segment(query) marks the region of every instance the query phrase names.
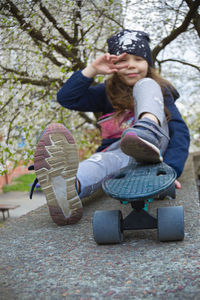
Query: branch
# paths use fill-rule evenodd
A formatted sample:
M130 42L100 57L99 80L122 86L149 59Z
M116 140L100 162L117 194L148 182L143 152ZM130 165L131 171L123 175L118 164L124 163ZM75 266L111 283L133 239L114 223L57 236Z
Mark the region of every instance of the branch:
M14 17L16 18L20 25L20 27L23 31L27 32L39 48L41 47L42 43L48 46L48 47L53 46L54 49L59 53L66 58L68 58L73 57L76 59L76 55L75 58L72 51L66 51L66 48L62 46L51 43L50 40L46 39L45 38L40 31L34 28L31 24L32 23L26 22L26 21L24 17L20 12L19 10L11 0L7 0L10 6L10 10ZM51 61L60 66L62 65L62 64L58 62L56 58L50 53L48 53L44 51L44 56L48 57Z
M18 108L16 113L9 123L9 127L7 136L6 140L6 144L8 144L10 136L10 134L12 130L12 125L14 121L18 116L20 113L20 108L19 110Z
M44 38L40 31L39 31L32 27L32 25L28 22L26 22L24 17L20 12L19 10L13 2L9 0L6 1L9 3L9 7L10 11L15 18L16 18L19 23L22 30L28 32L30 36L31 36L34 41L40 41L45 43Z
M40 50L41 46L41 42L48 44L44 39L44 38L40 31L39 31L32 27L32 25L28 22L25 21L24 17L20 12L13 2L9 0L7 0L7 4L9 4L9 6L8 8L14 17L16 18L20 25L21 30L27 32L34 42L39 48ZM47 51L43 51L43 55L51 60L55 65L59 66L63 65L50 53L45 52Z
M191 6L189 11L186 16L183 22L179 27L172 31L171 31L170 35L166 37L154 48L152 52L153 60L155 61L160 51L164 49L168 44L177 38L177 36L186 31L186 30L194 16L196 12L196 11L200 5L200 4L199 0L195 0Z
M63 65L64 64L60 62L54 57L56 56L53 56L51 52L43 51L43 56L47 58L54 64L59 67Z
M92 24L89 28L82 32L80 39L79 38L78 43L83 40L84 36L96 25Z
M177 21L178 19L178 17L180 13L180 9L184 1L185 0L182 0L179 6L178 5L178 9L176 11L176 15L173 27L173 30L175 30Z
M84 121L83 122L75 127L76 130L82 127L82 126L88 122Z
M96 126L96 123L93 119L89 118L87 114L83 112L78 112L78 113L87 123L92 124L95 126Z
M0 111L2 112L7 105L12 101L14 96L11 96L5 104L1 107Z
M52 79L51 77L51 79L46 77L47 79L48 80L44 80L38 79L38 80L27 77L17 77L16 80L18 81L22 84L31 84L37 86L41 86L48 87L52 84L50 83L58 82L60 87L62 85L65 83L60 79L56 78ZM2 77L2 80L7 81L11 80L9 79L11 78Z
M123 25L116 20L112 17L111 16L106 14L104 9L100 9L96 4L95 1L92 1L92 3L95 8L99 13L100 11L100 14L105 16L105 17L109 19L115 23L121 28L123 29Z
M64 29L59 26L56 20L52 15L42 3L40 3L40 9L46 17L54 26L63 37L71 44L73 44L75 40L69 36L69 35Z
M193 23L197 32L199 37L200 37L200 13L199 15L198 10L196 10L196 11L193 18ZM191 7L193 3L193 1L189 0L185 0L186 4L187 2L188 7Z
M82 4L82 0L76 0L76 3L78 7L78 9L74 10L74 17L73 15L74 19L73 17L74 25L74 39L76 36L76 38L78 37L78 33L79 23L75 21L78 19L80 20L78 21L82 21L81 16L80 9L81 11Z
M176 59L166 59L165 60L161 60L161 61L158 60L156 61L160 64L170 61L177 62L188 66L192 67L196 69L200 72L200 67L190 63Z
M0 66L4 71L9 72L22 76L28 76L28 73L23 71L20 72L20 71L13 69L5 67L0 64Z
M4 108L9 105L12 100L13 100L14 96L11 96L6 103L3 103L5 104L1 107L0 112L3 112ZM26 97L29 92L30 91L28 91L26 91L23 95L22 97L21 95L21 99L25 98L25 95ZM15 95L16 97L16 92Z
M3 67L5 66L0 65L1 68L7 72L12 73L19 75L16 79L22 83L30 83L34 85L43 86L41 85L47 86L54 82L58 82L61 86L63 83L63 81L59 78L50 78L46 75L42 78L46 80L40 80L42 79L36 80L29 77L27 72L21 72L17 70L9 68ZM5 80L7 81L11 78L2 78L2 80Z

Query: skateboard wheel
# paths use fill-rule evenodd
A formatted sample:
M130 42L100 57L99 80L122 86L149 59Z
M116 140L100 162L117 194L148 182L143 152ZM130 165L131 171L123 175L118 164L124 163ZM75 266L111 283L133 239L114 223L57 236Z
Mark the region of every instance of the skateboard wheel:
M184 239L184 211L182 206L179 206L175 207L162 207L157 209L157 213L158 231L158 240L163 242L166 241L180 241Z
M119 243L123 241L122 222L122 214L120 210L111 210L109 211L97 211L94 213L93 220L93 232L94 238L97 244L112 244Z
M161 193L158 197L159 198L155 198L158 200L162 200L166 197L168 196L174 199L176 198L176 191L175 184L172 184L167 190Z

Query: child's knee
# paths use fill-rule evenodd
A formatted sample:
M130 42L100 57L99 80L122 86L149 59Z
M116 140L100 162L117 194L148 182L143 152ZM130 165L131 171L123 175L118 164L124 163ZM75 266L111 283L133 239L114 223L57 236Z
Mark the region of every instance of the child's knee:
M140 79L134 86L133 90L133 94L135 94L136 92L136 94L142 90L142 91L146 90L148 92L149 90L154 91L156 92L157 90L160 94L161 90L161 87L160 86L154 79L150 78L142 78L144 79Z

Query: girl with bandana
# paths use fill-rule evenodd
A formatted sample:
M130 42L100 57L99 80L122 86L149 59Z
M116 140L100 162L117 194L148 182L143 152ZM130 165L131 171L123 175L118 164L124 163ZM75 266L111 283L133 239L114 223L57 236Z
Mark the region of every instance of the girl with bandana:
M152 54L149 45L149 36L145 32L130 30L123 30L107 40L108 46L108 53L102 55L84 69L75 72L67 81L58 93L58 101L62 106L72 110L88 112L101 112L101 116L98 122L101 127L102 143L94 154L88 159L78 163L78 154L74 139L69 131L61 124L50 124L41 137L35 152L34 163L36 174L47 200L51 217L57 225L75 224L82 216L82 198L91 194L99 187L106 176L127 166L135 160L139 162L150 163L155 163L163 161L175 169L178 178L182 172L188 155L189 141L189 131L176 106L175 102L179 95L172 85L157 74L153 67ZM93 86L94 77L100 74L111 76L104 83ZM180 183L176 180L176 187L181 188Z

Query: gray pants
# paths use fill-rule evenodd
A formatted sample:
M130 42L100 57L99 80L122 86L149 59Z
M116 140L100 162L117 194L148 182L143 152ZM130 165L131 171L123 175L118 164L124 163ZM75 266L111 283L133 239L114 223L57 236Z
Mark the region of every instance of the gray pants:
M81 189L80 198L88 196L98 189L105 177L129 165L133 160L133 159L122 152L120 148L120 141L118 141L113 144L104 152L99 152L94 154L88 159L80 162L77 173L77 177L81 185ZM156 116L160 123L161 128L165 131L166 135L168 135L168 127L167 122L164 111L164 102L163 97L160 86L152 79L148 78L144 78L137 82L133 88L133 92L135 112L135 121L137 121L143 113L150 113ZM169 140L164 136L163 139L161 149L163 155L168 145Z

